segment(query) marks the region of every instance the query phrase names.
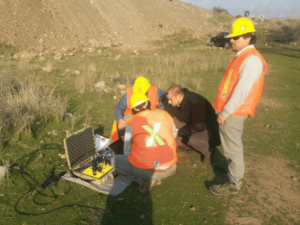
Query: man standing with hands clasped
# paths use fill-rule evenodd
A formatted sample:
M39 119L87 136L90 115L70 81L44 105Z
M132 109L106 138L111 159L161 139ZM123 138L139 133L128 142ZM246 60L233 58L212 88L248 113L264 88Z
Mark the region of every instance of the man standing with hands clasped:
M227 69L220 84L214 106L218 116L217 120L219 124L220 134L224 154L228 161L230 181L222 185L214 185L210 186L211 192L218 195L235 194L239 191L242 185L242 178L244 177L245 169L243 146L242 142L243 126L245 120L248 116L253 117L257 105L262 93L263 88L264 78L267 68L266 62L260 53L256 49L254 45L256 41L255 30L253 23L248 18L239 18L233 23L231 33L225 38L230 38L232 49L236 54Z

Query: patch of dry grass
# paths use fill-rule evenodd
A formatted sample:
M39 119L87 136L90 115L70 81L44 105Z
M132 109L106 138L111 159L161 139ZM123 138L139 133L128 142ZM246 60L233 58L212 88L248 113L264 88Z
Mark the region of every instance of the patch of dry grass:
M96 77L96 68L94 64L90 64L89 67L82 72L79 73L81 74L76 75L75 82L74 80L75 87L79 92L83 93L94 86L95 85Z
M0 132L1 138L5 138L9 131L15 131L17 134L23 131L28 130L33 126L38 124L42 121L46 122L48 118L53 116L58 119L62 117L66 110L67 106L67 101L54 93L55 89L55 85L42 82L37 76L33 75L32 71L28 70L24 72L18 71L3 71L0 75L1 82L0 87L0 102L1 106L0 111Z
M143 67L143 74L148 74L156 78L153 85L154 85L162 89L167 89L171 82L179 84L183 86L188 85L193 86L194 90L199 91L201 86L201 77L199 77L199 73L205 73L209 71L218 71L224 67L224 61L229 61L230 57L224 56L217 51L213 51L211 52L206 52L210 54L200 54L195 52L185 53L181 53L174 55L163 56L163 57L158 56L154 56L150 58L150 62L147 67Z
M5 168L6 174L5 172L5 177L1 178L0 179L0 187L2 184L6 184L4 185L9 186L11 183L11 181L9 177L9 172L8 172L11 166L11 164L9 160L2 160L2 163Z
M49 73L53 71L53 69L54 71L53 66L51 62L47 62L45 67L43 67L43 70Z

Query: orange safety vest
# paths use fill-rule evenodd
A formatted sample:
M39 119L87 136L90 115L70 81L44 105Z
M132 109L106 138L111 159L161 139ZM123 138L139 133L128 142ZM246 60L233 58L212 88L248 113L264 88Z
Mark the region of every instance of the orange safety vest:
M129 162L134 166L138 168L145 169L155 169L154 172L159 172L159 168L169 168L174 165L177 161L176 144L173 132L173 120L171 116L166 112L162 110L158 109L156 110L147 110L139 113L130 118L127 122L128 125L132 126L132 146L131 153L128 157Z
M148 96L147 96L151 104L151 106L153 110L156 109L159 104L157 93L157 87L151 86L150 86L148 90ZM133 94L133 87L125 89L125 90L127 94L127 107L124 113L124 116L128 114L133 115L130 101L131 97Z
M151 86L150 86L148 90L148 98L151 104L152 109L156 109L158 107L159 103L157 93L157 87ZM133 93L133 87L125 89L125 90L127 94L127 107L124 113L124 116L130 114L128 115L133 115L132 111L131 106L130 100ZM110 136L110 137L114 143L116 141L119 139L118 133L117 122L116 119L113 123L113 124Z
M217 112L221 113L229 100L236 85L237 85L239 78L239 72L242 65L245 60L251 55L256 55L262 60L263 64L263 71L260 77L253 85L247 97L244 102L231 116L242 115L248 115L252 117L254 116L255 108L258 103L262 93L263 88L264 78L267 68L266 62L260 53L254 48L250 48L243 51L239 56L234 58L229 65L224 75L218 90L217 96L214 103L214 107Z

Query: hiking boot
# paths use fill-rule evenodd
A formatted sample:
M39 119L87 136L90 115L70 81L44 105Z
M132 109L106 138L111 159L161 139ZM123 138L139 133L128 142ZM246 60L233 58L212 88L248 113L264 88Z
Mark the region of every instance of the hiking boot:
M159 180L151 181L145 181L142 186L140 186L138 187L140 192L142 193L146 193L150 191L154 186L161 185L162 183L161 179L157 179Z
M239 190L238 189L236 185L234 183L230 182L226 182L225 184L212 185L210 186L210 190L213 194L220 195L237 194Z

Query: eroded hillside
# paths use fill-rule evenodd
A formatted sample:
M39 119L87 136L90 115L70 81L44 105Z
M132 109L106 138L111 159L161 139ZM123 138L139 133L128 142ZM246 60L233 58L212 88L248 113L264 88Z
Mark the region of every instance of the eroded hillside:
M0 40L2 43L19 45L23 48L39 51L49 48L60 48L64 46L74 47L103 46L121 45L126 46L141 46L154 40L159 40L164 36L178 32L183 29L193 31L194 37L203 37L219 28L213 20L213 15L211 11L177 0L120 0L116 1L108 0L24 0L2 0L0 3Z

